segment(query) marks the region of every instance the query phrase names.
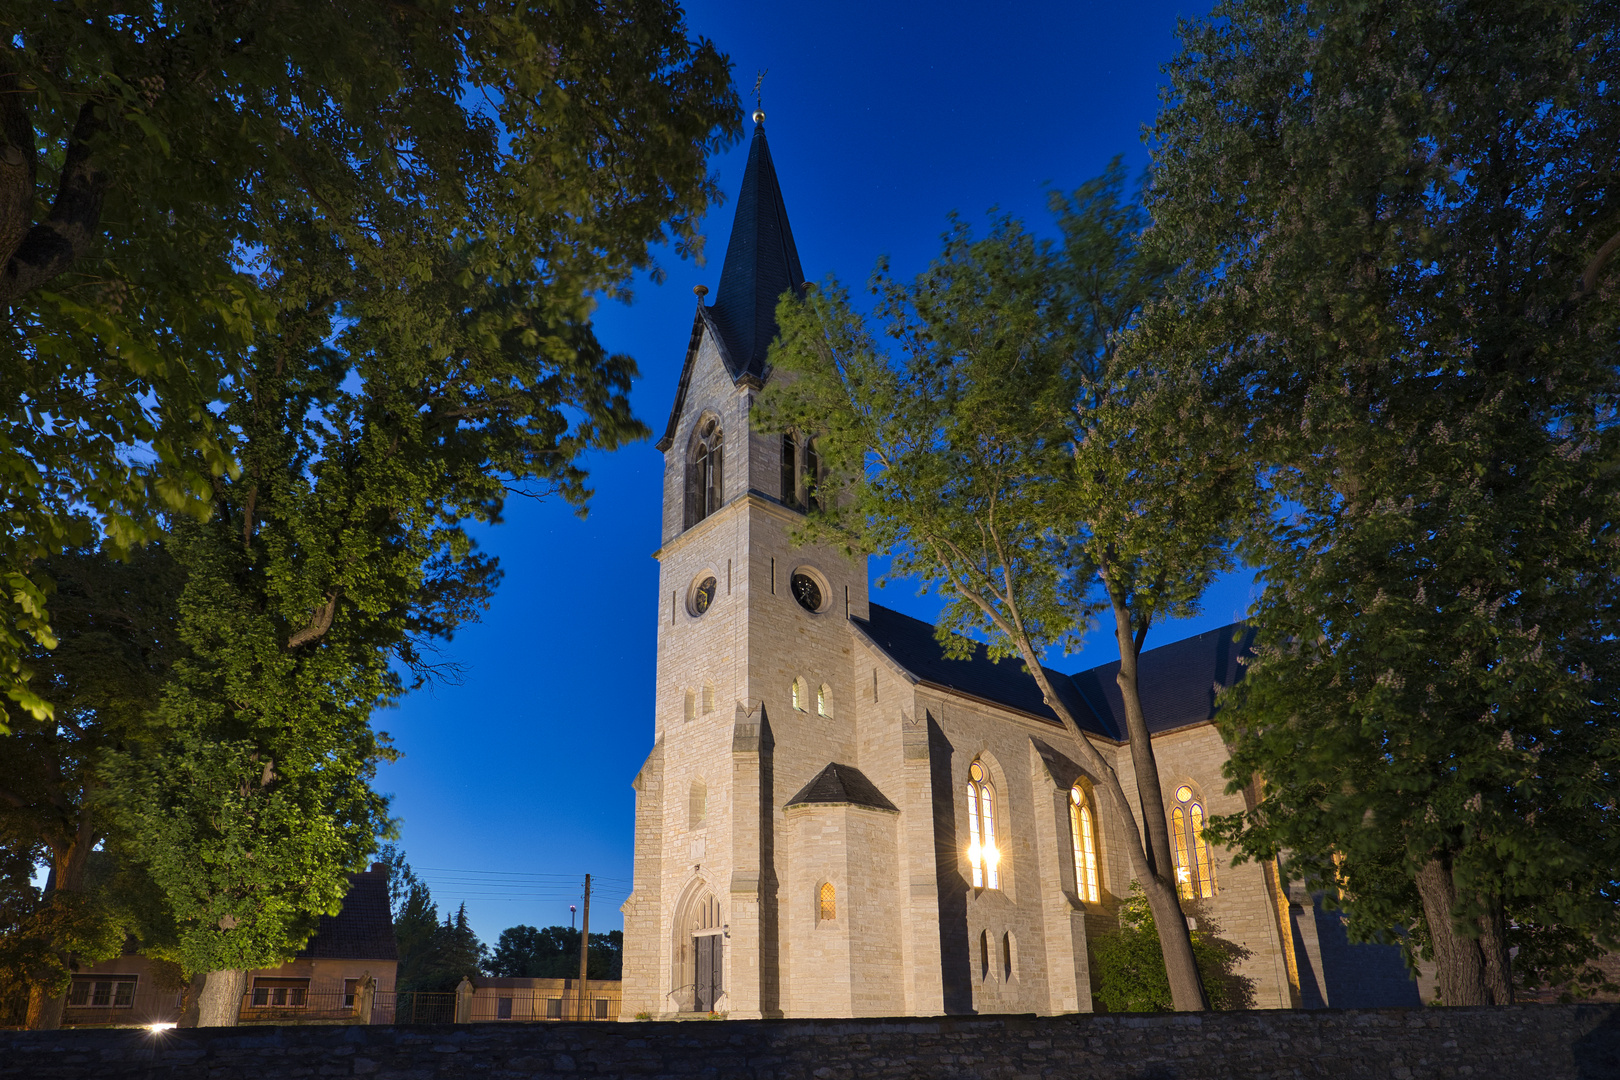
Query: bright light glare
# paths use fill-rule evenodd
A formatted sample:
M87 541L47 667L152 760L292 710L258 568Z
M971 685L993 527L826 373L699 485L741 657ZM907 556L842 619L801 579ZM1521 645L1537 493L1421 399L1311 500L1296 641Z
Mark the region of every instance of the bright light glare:
M975 865L980 864L981 852L979 842L975 839L970 845L968 849L968 856L971 862Z
M992 843L985 846L985 854L986 862L993 868L999 865L999 849Z
M156 1022L146 1025L148 1031L155 1034L156 1033L177 1028L177 1023L173 1022Z

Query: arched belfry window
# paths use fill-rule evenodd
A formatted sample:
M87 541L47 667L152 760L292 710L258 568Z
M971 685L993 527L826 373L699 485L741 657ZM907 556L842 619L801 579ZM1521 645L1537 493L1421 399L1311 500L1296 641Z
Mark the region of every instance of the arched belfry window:
M970 843L968 853L972 876L972 883L975 888L999 889L999 870L1000 854L996 841L996 811L994 791L987 770L982 761L976 760L969 766L969 779L967 787Z
M837 916L836 907L836 890L832 883L828 882L822 884L819 890L819 921L826 921L835 920Z
M1094 903L1099 901L1100 888L1095 835L1095 824L1087 795L1077 783L1070 790L1070 816L1076 872L1077 894L1081 900Z
M723 453L723 435L718 420L712 417L700 423L689 452L687 469L685 527L691 527L719 509L722 501Z
M1175 849L1176 873L1179 893L1184 899L1212 898L1215 890L1209 846L1203 835L1206 820L1205 809L1191 787L1184 784L1177 787L1171 815L1170 831Z
M781 444L781 492L784 505L795 508L799 506L798 490L797 439L793 432L783 433Z

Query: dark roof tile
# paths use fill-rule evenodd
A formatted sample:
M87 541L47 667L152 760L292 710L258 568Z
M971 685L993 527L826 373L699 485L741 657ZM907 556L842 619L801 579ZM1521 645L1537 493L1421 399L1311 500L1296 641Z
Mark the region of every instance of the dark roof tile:
M377 960L397 961L398 953L390 909L386 871L380 868L350 875L350 888L337 915L321 915L315 935L297 955L306 958Z
M899 811L864 774L852 766L830 763L788 802L787 806L815 804L850 804L894 812Z

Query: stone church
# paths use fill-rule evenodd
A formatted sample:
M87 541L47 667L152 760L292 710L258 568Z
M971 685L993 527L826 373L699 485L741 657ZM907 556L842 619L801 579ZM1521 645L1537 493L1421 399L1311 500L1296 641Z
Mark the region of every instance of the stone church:
M634 887L624 910L623 1016L833 1017L1090 1011L1094 1004L1087 940L1111 929L1132 880L1120 830L1032 678L1014 661L946 659L929 625L870 601L866 560L792 542L817 467L814 443L753 432L749 413L766 382L777 297L805 281L759 112L715 301L700 287L682 372L660 449L665 455L654 743L636 779ZM1212 723L1215 688L1239 677L1240 627L1226 627L1144 653L1141 691L1161 774L1183 904L1198 926L1237 946L1255 1008L1418 1003L1394 949L1347 945L1337 918L1286 892L1273 865L1239 864L1200 837L1207 817L1242 809L1244 796L1225 793L1223 741ZM1132 798L1137 794L1113 664L1053 678Z

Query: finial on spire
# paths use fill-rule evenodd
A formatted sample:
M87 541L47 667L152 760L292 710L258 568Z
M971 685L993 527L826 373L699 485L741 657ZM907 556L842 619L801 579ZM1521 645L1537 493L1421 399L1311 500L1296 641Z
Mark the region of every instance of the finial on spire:
M698 284L693 286L692 291L700 300L707 295L709 289L706 285Z
M768 72L768 68L759 70L754 86L754 92L756 99L756 108L752 115L755 124L762 124L765 119L765 113L762 107L761 88L763 80Z

